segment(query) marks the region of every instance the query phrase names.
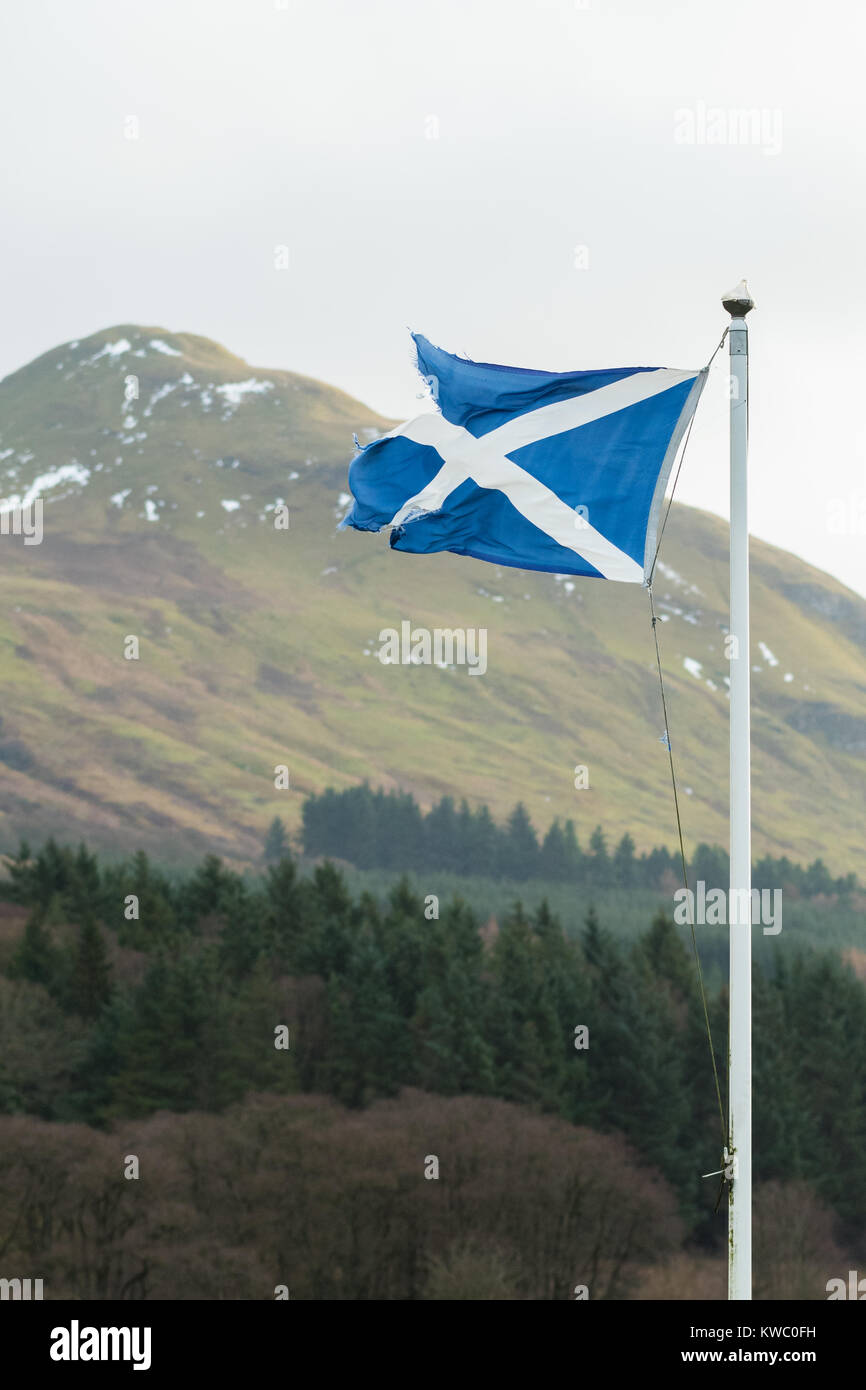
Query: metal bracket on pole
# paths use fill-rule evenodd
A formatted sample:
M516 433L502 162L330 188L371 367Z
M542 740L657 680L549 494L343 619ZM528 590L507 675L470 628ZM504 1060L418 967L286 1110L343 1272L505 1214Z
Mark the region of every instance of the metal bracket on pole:
M701 1175L703 1179L712 1176L719 1176L724 1175L727 1180L734 1180L737 1175L737 1160L736 1155L731 1155L726 1146L723 1151L723 1159L724 1165L721 1169Z

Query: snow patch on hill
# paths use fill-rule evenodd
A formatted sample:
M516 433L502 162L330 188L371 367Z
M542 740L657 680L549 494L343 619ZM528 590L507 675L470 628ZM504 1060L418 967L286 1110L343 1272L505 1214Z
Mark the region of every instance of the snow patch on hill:
M177 389L178 382L166 382L152 393L149 403L143 412L143 416L151 416L154 406L172 392Z
M83 360L82 365L92 365L107 356L113 358L123 355L131 350L131 344L127 338L121 338L115 342L105 344L102 349L91 357Z
M75 461L39 475L33 480L23 495L15 495L0 500L0 512L5 512L27 506L37 498L67 482L86 485L91 475L89 469Z
M769 648L763 641L759 641L758 645L762 655L765 660L770 667L774 667L779 665L779 660L772 652Z
M660 560L657 560L656 567L660 573L670 582L679 587L685 588L688 592L702 595L702 591L695 584L691 583L677 572L674 568L666 564Z
M244 400L248 395L263 394L273 389L273 383L266 381L258 381L254 377L245 381L236 383L226 383L216 388L216 394L222 396L225 403L225 413L223 418L227 418Z

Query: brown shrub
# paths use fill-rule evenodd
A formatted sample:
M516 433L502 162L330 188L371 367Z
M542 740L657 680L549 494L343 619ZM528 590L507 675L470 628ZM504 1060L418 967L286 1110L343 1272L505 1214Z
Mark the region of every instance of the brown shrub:
M9 1272L46 1279L46 1297L111 1298L273 1298L276 1285L288 1285L292 1299L571 1299L576 1285L586 1284L592 1299L624 1296L641 1265L675 1247L681 1237L673 1197L663 1181L640 1167L625 1143L500 1100L466 1097L446 1098L411 1091L358 1112L313 1095L253 1096L222 1115L161 1113L103 1135L77 1125L46 1124L29 1117L0 1120L0 1253ZM131 1153L139 1157L140 1179L123 1177L124 1158ZM424 1178L425 1163L432 1154L439 1160L439 1179Z

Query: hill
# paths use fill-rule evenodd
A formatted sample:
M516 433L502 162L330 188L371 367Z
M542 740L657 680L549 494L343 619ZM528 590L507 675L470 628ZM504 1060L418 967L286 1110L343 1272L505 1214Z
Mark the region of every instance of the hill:
M522 573L452 556L392 555L385 538L338 531L353 433L369 438L392 423L330 386L287 372L255 368L206 338L128 323L55 348L0 382L0 460L7 499L45 496L43 544L2 535L5 601L0 619L0 844L53 832L123 853L139 846L183 860L208 848L241 860L259 856L264 829L275 814L294 828L305 793L361 781L408 789L424 804L444 793L487 801L501 817L521 798L541 828L556 816L573 816L583 839L598 822L614 837L628 828L642 848L674 839L669 777L646 594L631 586ZM775 547L753 541L754 850L809 860L821 853L835 872L866 871L862 839L866 758L866 602L831 578ZM727 836L727 707L723 645L727 608L727 527L709 514L675 505L666 533L655 590L687 837L725 844ZM462 667L384 666L376 659L380 631L406 620L425 627L487 628L487 672L475 678ZM290 790L274 790L274 768L289 767ZM574 766L587 766L589 787L575 790ZM289 507L289 530L273 526L279 505ZM129 635L139 638L139 660L123 657Z

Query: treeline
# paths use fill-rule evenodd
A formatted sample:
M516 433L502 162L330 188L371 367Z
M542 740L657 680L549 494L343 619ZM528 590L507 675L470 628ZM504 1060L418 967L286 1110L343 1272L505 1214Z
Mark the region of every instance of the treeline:
M40 1271L46 1299L123 1300L519 1300L572 1301L580 1283L593 1301L608 1298L725 1298L725 1252L678 1252L684 1231L671 1190L618 1135L602 1135L494 1098L442 1097L408 1090L358 1113L319 1096L253 1096L219 1115L161 1114L123 1123L109 1133L22 1116L0 1117L0 1228L4 1237L4 1271ZM802 1183L760 1183L755 1194L755 1297L824 1300L827 1280L856 1266L856 1256L834 1240L832 1216ZM141 1159L136 1182L121 1176L127 1154ZM438 1180L425 1178L431 1147L440 1164Z
M603 1136L495 1099L439 1096L409 1091L357 1114L318 1096L255 1096L219 1115L160 1115L124 1124L111 1134L23 1117L0 1119L0 1228L4 1233L4 1270L40 1270L47 1298L104 1299L330 1300L573 1299L575 1283L583 1282L593 1300L628 1296L644 1267L676 1249L683 1231L669 1186L642 1165L620 1136ZM123 1181L121 1155L140 1156L139 1180ZM431 1147L440 1166L437 1180L424 1178Z
M486 804L473 811L464 798L459 805L446 794L425 814L410 793L376 790L365 784L338 792L331 788L308 797L303 804L301 841L305 857L335 857L362 868L379 868L398 872L447 870L459 875L504 878L518 882L534 879L605 888L668 888L683 881L680 857L662 847L637 855L634 839L627 833L612 847L600 826L595 826L585 848L580 844L574 821L555 819L540 839L522 803L517 804L504 825L496 824ZM854 873L834 878L820 857L806 868L785 857L764 856L753 865L753 887L782 890L794 897L829 895L848 897L860 887ZM723 849L701 843L688 866L691 883L701 880L709 887L728 887L729 857ZM265 843L266 858L278 857L287 839L280 819L273 821Z
M421 898L401 880L381 903L367 892L353 900L339 871L325 862L304 878L287 856L256 880L244 879L210 855L186 877L170 879L140 854L121 864L103 865L84 847L76 851L49 842L36 854L24 845L9 861L4 920L16 912L22 923L12 937L4 934L0 996L0 1112L103 1126L164 1111L222 1111L252 1092L325 1094L355 1110L409 1087L445 1096L485 1096L520 1104L600 1133L624 1135L644 1167L659 1171L674 1191L685 1231L710 1240L724 1218L712 1219L717 1187L699 1176L719 1166L722 1133L687 939L662 913L628 949L601 927L588 899L581 939L570 940L545 904L529 915L517 902L498 924L483 929L464 904ZM805 1180L834 1212L844 1237L852 1241L866 1219L866 988L830 954L791 954L778 947L770 977L756 967L754 976L755 1166L763 1180ZM727 1021L724 991L710 996L710 1014L722 1075Z

